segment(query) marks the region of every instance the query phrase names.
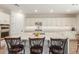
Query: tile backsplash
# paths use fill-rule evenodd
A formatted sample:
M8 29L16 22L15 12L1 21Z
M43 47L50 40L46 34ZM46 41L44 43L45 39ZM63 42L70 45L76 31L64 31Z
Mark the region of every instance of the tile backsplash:
M45 32L45 35L44 35L47 40L51 39L50 38L50 37L53 38L66 38L71 39L75 39L75 36L76 32L74 31L63 31L61 32ZM33 36L33 33L35 32L24 32L22 35L22 39L27 39L27 41L29 37Z

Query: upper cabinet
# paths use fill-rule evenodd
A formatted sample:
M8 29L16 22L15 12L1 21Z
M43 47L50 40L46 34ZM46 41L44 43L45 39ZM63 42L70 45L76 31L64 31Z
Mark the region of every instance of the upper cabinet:
M32 32L36 30L40 29L41 31L44 31L44 32L52 32L52 31L72 31L74 27L76 29L76 20L75 17L63 17L61 18L61 17L56 17L56 18L27 18L25 19L24 24L25 24L25 27L24 28L25 28L25 31L29 31L29 32L32 31ZM41 26L38 26L38 25L41 25ZM36 26L35 24L37 24ZM38 22L38 23L35 23ZM39 22L40 22L40 23ZM39 24L38 24L39 23ZM41 24L42 24L42 25Z
M10 15L6 13L2 12L0 12L0 24L10 24Z
M42 26L76 26L76 18L74 17L57 17L53 18L26 18L24 22L25 26L35 26L35 23L38 22L42 22Z

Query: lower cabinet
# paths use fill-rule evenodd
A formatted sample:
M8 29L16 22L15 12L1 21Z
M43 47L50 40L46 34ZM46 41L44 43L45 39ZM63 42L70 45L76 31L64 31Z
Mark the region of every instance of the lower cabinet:
M69 54L76 54L77 48L77 40L75 39L71 39L73 40L69 40Z
M7 36L9 36L9 32L8 31L6 32L1 32L1 38L3 38Z

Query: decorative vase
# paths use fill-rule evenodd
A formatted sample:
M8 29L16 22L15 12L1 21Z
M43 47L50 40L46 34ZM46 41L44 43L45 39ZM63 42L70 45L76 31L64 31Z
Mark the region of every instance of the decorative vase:
M37 37L41 34L38 32L36 32L35 35Z

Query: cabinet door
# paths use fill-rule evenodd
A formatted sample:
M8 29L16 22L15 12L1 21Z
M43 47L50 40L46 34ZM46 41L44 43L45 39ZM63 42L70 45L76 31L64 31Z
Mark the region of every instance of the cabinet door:
M77 46L77 41L75 40L70 40L69 43L69 53L72 54L76 54Z
M8 36L9 36L9 32L2 32L1 34L1 38Z

